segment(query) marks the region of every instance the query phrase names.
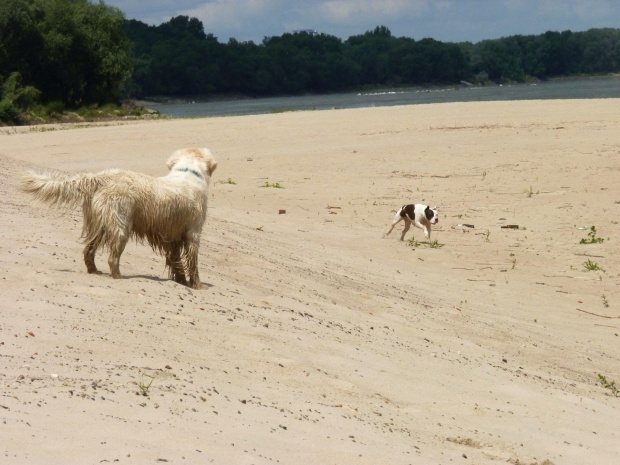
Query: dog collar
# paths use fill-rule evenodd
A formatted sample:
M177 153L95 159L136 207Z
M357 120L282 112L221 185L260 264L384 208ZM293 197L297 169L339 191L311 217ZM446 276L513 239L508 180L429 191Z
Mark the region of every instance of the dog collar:
M185 172L189 172L193 174L198 177L198 178L203 179L203 177L200 173L195 170L187 168L181 168L183 169L178 169L175 171Z

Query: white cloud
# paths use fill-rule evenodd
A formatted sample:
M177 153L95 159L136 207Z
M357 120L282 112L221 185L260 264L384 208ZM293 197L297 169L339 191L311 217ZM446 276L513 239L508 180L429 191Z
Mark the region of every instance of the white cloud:
M232 37L242 41L249 40L260 41L267 36L277 36L296 29L312 28L324 33L344 38L371 30L380 25L388 27L394 35L420 38L429 37L445 41L475 41L516 34L538 34L548 30L569 30L577 31L600 27L617 27L620 22L619 0L148 0L105 0L107 4L116 6L126 13L128 18L135 18L150 24L160 24L179 14L196 17L204 23L206 33L212 33L223 42Z
M191 9L183 10L180 14L196 17L201 20L207 32L215 31L217 36L226 30L226 37L247 36L247 32L256 30L269 21L270 16L281 7L282 2L278 0L211 0Z
M320 3L319 10L323 19L331 23L336 23L355 24L373 22L375 23L391 19L406 17L417 16L428 10L428 0L387 0L383 1L369 0L327 0Z

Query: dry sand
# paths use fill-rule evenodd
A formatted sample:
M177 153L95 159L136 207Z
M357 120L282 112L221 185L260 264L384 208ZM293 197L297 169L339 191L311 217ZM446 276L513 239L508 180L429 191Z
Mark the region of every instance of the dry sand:
M620 464L620 399L599 383L599 373L620 384L620 100L466 103L60 127L42 133L42 128L0 129L0 383L0 462L14 464L185 463L190 464ZM33 165L73 172L119 167L158 176L166 173L164 162L173 149L190 146L209 146L219 161L200 256L200 272L207 289L196 292L168 280L163 260L144 245L130 244L121 259L122 280L110 279L106 256L97 256L102 276L87 275L82 259L80 211L67 218L37 207L15 187L21 171ZM431 249L418 229L400 243L400 226L386 239L380 238L397 207L412 202L440 205L440 221L431 238L444 247ZM579 245L593 224L604 243ZM586 260L594 262L607 271L585 271ZM519 230L500 229L505 224L518 224ZM141 382L149 394L139 396ZM413 234L420 244L407 244Z

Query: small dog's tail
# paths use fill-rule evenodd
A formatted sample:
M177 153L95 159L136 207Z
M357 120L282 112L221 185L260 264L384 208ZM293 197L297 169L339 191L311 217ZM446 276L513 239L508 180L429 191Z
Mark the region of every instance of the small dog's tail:
M37 201L64 211L68 211L74 209L83 204L84 201L90 201L97 190L103 183L103 179L95 174L83 173L81 174L69 175L58 172L38 172L30 170L26 172L23 176L19 185L19 189L23 192L33 195Z

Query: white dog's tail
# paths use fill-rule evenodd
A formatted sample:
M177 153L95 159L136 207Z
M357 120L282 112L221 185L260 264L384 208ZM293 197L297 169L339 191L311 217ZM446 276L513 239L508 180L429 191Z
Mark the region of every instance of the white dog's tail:
M95 174L85 173L73 175L69 175L58 172L45 172L27 171L22 178L19 187L21 191L31 194L41 203L64 210L70 210L82 205L85 200L89 201L100 186L103 184L104 180Z

